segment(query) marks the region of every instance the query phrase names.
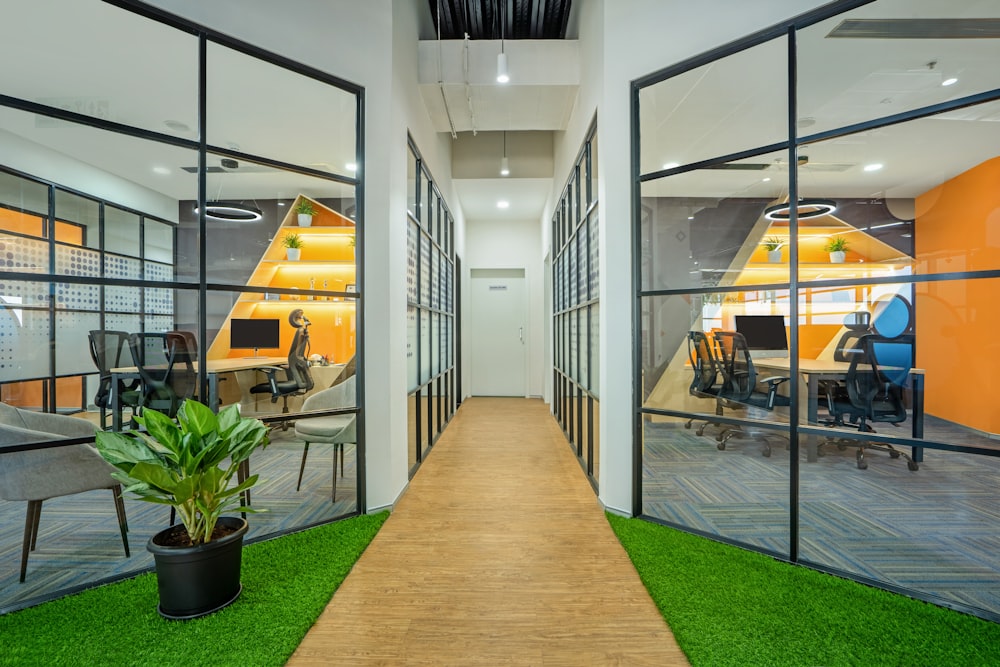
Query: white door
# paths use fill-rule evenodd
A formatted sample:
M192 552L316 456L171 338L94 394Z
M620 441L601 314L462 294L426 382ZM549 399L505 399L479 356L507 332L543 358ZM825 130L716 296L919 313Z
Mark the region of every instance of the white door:
M470 293L466 345L470 348L471 374L471 396L527 396L527 293L524 269L471 269Z

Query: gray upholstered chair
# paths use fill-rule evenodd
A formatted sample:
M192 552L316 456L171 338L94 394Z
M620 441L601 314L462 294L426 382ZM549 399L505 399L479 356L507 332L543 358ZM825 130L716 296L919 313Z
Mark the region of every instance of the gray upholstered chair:
M331 500L335 502L336 498L337 470L338 454L340 459L341 477L344 473L343 452L344 444L355 444L357 439L356 434L356 413L297 419L295 423L295 433L297 438L305 441L302 461L296 490L300 489L310 443L332 443L334 448ZM356 376L352 376L343 381L307 397L303 403L303 410L326 410L354 406L356 402Z
M24 410L0 402L0 499L11 501L28 501L19 580L24 583L29 552L35 549L39 525L41 507L44 500L98 489L111 489L126 556L130 555L126 532L127 526L120 485L110 474L113 469L91 445L83 444L23 451L3 451L15 445L69 438L92 437L97 427L88 421L68 416Z

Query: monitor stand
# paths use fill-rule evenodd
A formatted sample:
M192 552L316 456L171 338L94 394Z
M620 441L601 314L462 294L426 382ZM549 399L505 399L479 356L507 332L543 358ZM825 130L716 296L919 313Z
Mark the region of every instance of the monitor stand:
M252 356L242 357L245 359L261 359L266 358L260 355L259 354L259 348L254 346L253 350L253 354Z

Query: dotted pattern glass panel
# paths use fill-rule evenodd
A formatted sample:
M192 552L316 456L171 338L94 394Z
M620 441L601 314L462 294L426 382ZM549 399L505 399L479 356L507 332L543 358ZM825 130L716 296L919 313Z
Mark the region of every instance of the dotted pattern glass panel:
M577 303L584 303L588 300L587 287L587 243L588 237L586 233L587 229L585 225L578 228L577 243L577 265L578 269L577 280Z
M573 306L577 304L576 298L577 294L575 287L578 272L577 261L577 243L580 237L574 236L569 247L569 273L567 307Z
M100 256L99 251L77 246L69 246L56 244L55 249L55 272L63 275L96 277L100 275Z
M62 283L55 284L56 308L60 310L100 310L100 287L95 285L85 285Z
M420 311L420 382L426 382L430 377L430 313L426 311Z
M96 369L90 355L88 338L84 332L100 328L100 322L99 313L64 312L56 314L56 375L65 375L95 373Z
M152 314L165 314L169 315L174 313L174 293L172 289L166 288L147 288L145 291L145 312Z
M19 304L27 306L45 307L49 304L48 284L33 282L7 281L0 280L0 303L7 304Z
M578 331L578 311L574 311L569 314L569 343L568 350L569 354L568 365L568 369L570 377L579 382L578 365L578 344L579 340Z
M123 314L107 314L105 317L105 328L111 330L115 330L131 332L139 332L141 325L139 315Z
M161 316L147 316L145 319L145 332L164 332L174 330L173 317Z
M0 236L0 270L41 273L48 273L48 242L18 237L4 234Z
M111 312L122 312L137 313L142 311L140 298L141 288L135 287L109 287L105 288L105 297L106 311Z
M590 265L589 269L590 277L590 298L597 299L599 292L599 267L598 265L599 255L598 234L599 236L598 218L596 212L589 218L590 254Z
M444 320L444 344L445 364L446 368L451 368L453 364L453 349L452 345L453 325L454 318L449 316Z
M418 248L418 238L419 232L416 224L408 221L407 228L407 299L409 303L417 303L417 270Z
M107 278L120 279L142 279L142 266L140 260L137 259L105 254L105 275Z
M443 259L442 266L442 278L443 284L442 305L442 309L450 313L454 312L453 309L453 274L454 266L449 262Z
M588 338L589 328L587 318L587 308L583 308L579 312L580 325L578 329L579 335L579 345L580 351L578 381L584 388L588 388L588 372L590 352L588 346Z
M49 376L49 313L45 310L36 310L6 307L1 307L0 312L0 382L17 381ZM9 294L14 291L27 292L38 289L34 283L22 284L19 289L10 289L13 284L0 285L4 293L3 299L10 300Z
M430 268L431 246L429 237L424 234L420 234L420 303L426 305L430 303Z
M432 313L431 320L431 345L432 349L431 354L432 363L431 370L431 376L437 376L440 372L440 322L440 315L437 313Z
M145 261L145 279L154 281L169 282L174 280L174 267L171 265L167 265L155 262Z
M436 309L440 309L440 268L441 260L440 251L434 247L432 257L431 299L431 308Z

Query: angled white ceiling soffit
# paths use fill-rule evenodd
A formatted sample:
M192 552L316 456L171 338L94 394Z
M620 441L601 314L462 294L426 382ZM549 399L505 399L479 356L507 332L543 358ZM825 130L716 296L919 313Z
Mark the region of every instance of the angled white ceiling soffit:
M502 130L564 130L572 112L580 83L579 46L576 40L507 40L503 44L511 80L507 85L496 83L497 57L502 47L500 40L429 40L419 42L419 87L426 107L438 132L456 132Z

